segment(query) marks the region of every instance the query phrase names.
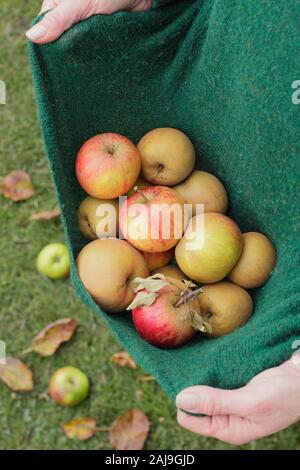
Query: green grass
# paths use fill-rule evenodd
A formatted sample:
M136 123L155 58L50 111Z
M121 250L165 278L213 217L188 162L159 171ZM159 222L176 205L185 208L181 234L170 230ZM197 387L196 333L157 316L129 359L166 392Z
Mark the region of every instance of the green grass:
M15 355L29 345L32 338L48 323L67 316L75 317L80 325L75 337L52 358L44 359L32 354L25 359L34 372L35 388L31 394L13 396L5 386L0 384L0 449L110 449L107 433L101 433L85 443L68 440L61 431L60 424L74 417L90 416L95 418L99 426L108 426L118 414L132 407L137 407L145 411L152 423L151 432L146 445L147 449L229 449L233 447L212 439L202 438L179 428L175 418L177 411L155 382L143 383L138 379L146 372L140 369L134 371L120 368L110 362L111 355L120 350L120 346L99 319L82 305L68 281L52 282L40 276L35 269L35 259L41 247L52 241L63 241L63 232L60 223L30 222L29 217L33 212L55 208L56 203L39 130L27 57L24 33L32 17L38 12L41 0L29 0L25 2L2 0L0 22L0 79L7 83L7 104L0 107L0 177L17 168L30 172L36 191L35 197L23 203L13 203L1 197L0 220L0 240L1 258L0 281L1 292L0 315L0 338L6 342L8 354ZM92 383L89 399L73 410L60 408L50 401L47 395L47 385L52 372L63 365L74 365L86 372ZM300 424L285 431L243 447L251 449L300 449Z

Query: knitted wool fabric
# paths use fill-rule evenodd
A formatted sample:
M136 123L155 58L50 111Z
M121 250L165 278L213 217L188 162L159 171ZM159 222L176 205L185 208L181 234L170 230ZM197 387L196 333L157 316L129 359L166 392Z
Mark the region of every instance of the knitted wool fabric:
M155 2L151 11L135 14L126 12L94 17L75 26L55 42L47 45L28 44L43 136L64 225L66 240L72 256L72 281L82 300L102 318L134 359L150 373L173 399L182 388L197 384L206 384L230 389L241 386L262 370L279 364L292 355L294 341L300 338L299 205L296 197L300 174L300 107L292 102L292 83L300 78L299 3L295 0L242 0L214 0L170 1ZM196 146L198 168L214 173L223 181L230 195L230 215L236 220L243 232L255 230L266 233L277 247L278 263L270 281L263 287L253 292L256 312L247 324L230 335L214 340L197 337L194 341L176 350L160 350L141 340L133 327L130 314L108 315L97 306L83 287L77 273L74 260L86 241L78 231L77 208L85 196L77 183L74 172L74 159L83 142L97 133L112 131L126 135L137 143L146 132L156 127L174 127L186 132Z

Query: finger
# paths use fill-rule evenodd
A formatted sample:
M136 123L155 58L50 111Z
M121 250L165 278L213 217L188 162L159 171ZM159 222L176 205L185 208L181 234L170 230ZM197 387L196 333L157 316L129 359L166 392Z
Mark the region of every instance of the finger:
M255 437L251 422L246 419L236 416L226 415L203 417L195 417L187 414L179 410L177 414L177 418L179 425L190 431L203 436L212 437L234 445L240 445L248 443L255 439Z
M246 416L250 410L253 402L253 399L245 387L235 390L224 390L206 386L194 386L186 389L179 393L176 400L176 404L177 408L193 413L203 414L208 416L233 414L240 416Z
M55 40L74 24L82 19L82 12L86 1L79 0L75 2L72 0L65 0L45 15L43 19L29 30L26 34L27 37L34 42L42 44L51 42Z

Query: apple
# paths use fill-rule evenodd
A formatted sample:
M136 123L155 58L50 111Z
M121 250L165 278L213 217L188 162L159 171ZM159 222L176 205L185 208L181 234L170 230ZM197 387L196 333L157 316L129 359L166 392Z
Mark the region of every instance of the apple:
M139 191L131 195L125 203L121 206L120 213L120 227L122 232L125 237L133 246L142 251L153 253L160 253L172 249L177 243L182 236L185 225L185 221L183 204L181 198L177 195L173 189L161 186L150 186Z
M85 237L90 240L94 240L98 238L110 238L118 236L119 228L119 200L117 199L107 200L99 199L89 196L84 199L80 205L78 212L78 221L80 230Z
M38 255L36 263L37 268L40 273L54 280L62 279L68 276L70 271L70 259L68 250L65 244L61 243L50 243L43 248Z
M71 366L67 366L57 370L51 377L49 385L49 392L51 399L63 406L71 407L79 404L87 397L89 390L89 379L82 371L77 368Z
M91 196L102 199L113 199L126 194L131 189L138 177L141 169L141 161L139 153L135 145L127 138L121 135L114 133L105 133L93 137L83 144L76 158L75 168L78 181L82 188Z
M207 172L196 170L183 182L173 188L182 198L186 204L192 204L192 214L194 217L197 213L197 204L201 204L204 205L204 212L217 212L225 214L228 207L228 199L226 191L220 180L215 176Z
M139 177L132 188L127 192L127 195L128 197L137 191L138 191L147 187L151 186L151 184L145 180L140 176Z
M158 128L147 133L140 141L138 145L138 149L140 153L142 164L142 175L146 180L155 185L168 186L172 186L177 184L184 180L193 170L195 163L195 150L193 145L189 138L182 132L176 129L170 128Z
M184 280L188 280L187 276L180 270L178 266L174 265L167 265L162 267L155 269L151 272L151 275L156 274L162 274L167 278L172 278L180 281Z
M132 301L135 295L133 290L134 286L133 282L136 277L146 278L150 274L145 259L141 253L124 240L114 239L99 239L89 243L82 249L77 258L77 265L79 276L83 284L97 304L104 310L108 312L123 312Z
M148 342L160 348L174 348L183 345L193 338L197 331L192 326L188 310L186 305L182 303L179 307L175 307L180 297L179 289L174 286L170 285L164 287L159 291L159 295L153 304L149 306L143 306L133 309L132 315L134 326L141 337Z
M154 270L155 269L162 267L172 262L173 259L175 254L174 249L173 249L160 253L151 253L143 252L143 255L145 259L148 266L150 272Z
M251 298L247 291L240 287L229 282L222 282L214 284L206 285L202 288L203 292L198 297L200 307L201 315L206 322L211 326L211 333L205 333L212 337L220 337L233 331L247 322L253 311L253 303Z
M272 243L264 234L257 232L250 232L243 234L243 250L239 260L229 275L231 281L240 286L246 288L256 288L261 286L266 283L276 264L276 251Z
M234 221L225 215L218 213L205 213L200 216L198 215L192 218L182 239L176 247L175 254L177 263L181 270L191 279L199 283L205 284L218 282L226 277L236 264L241 254L243 243L242 235L238 227Z

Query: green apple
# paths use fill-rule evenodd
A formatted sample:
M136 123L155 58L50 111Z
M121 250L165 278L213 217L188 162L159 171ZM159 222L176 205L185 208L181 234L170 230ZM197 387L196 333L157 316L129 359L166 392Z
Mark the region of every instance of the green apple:
M52 376L49 385L49 393L51 398L60 405L71 407L80 403L87 397L89 390L89 379L82 371L77 368L71 366L67 366L57 370Z
M183 237L176 247L175 254L177 263L179 267L188 277L197 282L203 284L215 283L225 278L233 268L241 255L243 244L242 234L234 221L223 214L217 213L204 213L203 218L198 215L192 218Z
M52 243L45 246L40 252L37 258L37 268L40 273L50 278L55 280L64 278L68 276L70 271L70 260L68 250L65 244L61 243Z

